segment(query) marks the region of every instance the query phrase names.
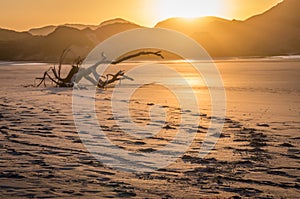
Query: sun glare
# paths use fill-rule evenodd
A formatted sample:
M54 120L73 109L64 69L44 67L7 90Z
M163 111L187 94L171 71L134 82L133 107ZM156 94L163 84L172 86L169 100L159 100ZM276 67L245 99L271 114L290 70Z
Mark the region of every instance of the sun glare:
M162 19L163 18L179 17L188 18L193 18L205 16L218 16L221 14L222 10L222 4L220 0L200 1L202 0L161 0L160 3L159 13Z

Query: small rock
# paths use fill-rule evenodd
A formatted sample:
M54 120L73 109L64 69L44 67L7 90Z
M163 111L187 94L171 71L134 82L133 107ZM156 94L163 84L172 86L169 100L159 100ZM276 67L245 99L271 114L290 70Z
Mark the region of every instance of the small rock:
M151 148L146 148L144 149L139 149L140 152L149 153L156 151L155 149Z
M231 199L243 199L239 196L232 196Z
M259 123L255 125L258 125L256 126L263 127L269 127L269 125L264 123L261 124Z
M6 126L1 126L0 129L10 129Z
M284 144L280 144L280 146L285 147L293 147L295 146L289 143L282 143Z
M162 128L164 129L176 129L176 128L169 125L167 125Z

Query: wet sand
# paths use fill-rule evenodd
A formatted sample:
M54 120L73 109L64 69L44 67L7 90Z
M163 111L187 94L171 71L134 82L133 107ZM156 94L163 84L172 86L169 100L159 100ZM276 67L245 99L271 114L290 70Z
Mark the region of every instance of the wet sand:
M210 120L215 118L210 114L209 99L205 95L206 90L198 88L198 93L203 102L200 109L198 132L189 149L171 165L151 173L139 172L126 172L114 169L96 160L83 144L75 127L72 110L72 88L55 88L51 86L37 88L24 86L32 83L35 77L39 77L50 65L4 65L0 65L0 180L0 196L6 198L64 198L68 197L101 198L214 198L297 198L300 194L300 150L299 89L296 84L290 85L295 79L288 76L282 78L283 71L279 75L282 84L288 84L279 89L277 82L261 84L257 83L259 78L266 80L266 76L258 76L260 72L266 75L265 71L243 70L238 73L233 72L238 68L247 67L241 63L230 63L222 62L217 64L222 74L227 94L227 115L222 133L214 149L205 158L199 158L199 153L203 139L208 130ZM140 139L124 134L116 125L109 109L110 97L112 92L112 88L96 93L97 116L105 123L102 127L112 142L126 150L150 153L169 141L179 127L178 115L183 114L188 116L194 114L194 110L180 110L177 103L159 87L146 87L130 101L133 118L139 125L146 125L149 121L147 110L157 103L164 108L169 118L166 124L157 120L157 125L162 127L161 133L154 138ZM143 94L154 90L160 94L150 99ZM299 62L285 63L293 68L296 77L300 71L295 67ZM261 63L257 62L252 64L276 64L276 62ZM272 72L271 80L277 77Z

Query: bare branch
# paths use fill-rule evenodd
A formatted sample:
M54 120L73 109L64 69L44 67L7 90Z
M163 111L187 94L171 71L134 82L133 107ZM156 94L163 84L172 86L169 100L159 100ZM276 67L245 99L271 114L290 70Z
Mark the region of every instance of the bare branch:
M111 64L115 64L114 65L125 61L133 58L136 57L144 55L153 55L161 57L163 60L164 58L161 53L161 51L151 52L153 51L143 51L141 52L140 52L126 56L117 60L111 62Z
M164 59L164 58L161 53L161 51L154 51L156 52L150 51L143 51L141 52L135 53L121 58L117 60L109 62L106 61L106 57L102 52L102 59L91 66L85 69L81 69L77 75L75 82L78 83L83 77L87 79L89 81L94 84L94 81L91 81L90 77L88 77L92 72L96 80L102 81L103 80L99 79L99 76L96 71L97 67L101 64L109 63L115 65L130 59L141 56L146 55L154 55ZM100 83L101 86L103 84L101 83ZM118 79L114 79L115 81ZM110 83L112 83L111 81ZM99 87L99 83L98 85ZM120 74L119 75L120 77Z
M159 57L163 59L164 58L161 53L161 51L144 51L132 54L126 56L110 62L105 59L107 59L104 53L101 53L102 59L97 62L93 65L87 68L79 68L83 61L82 57L75 59L67 76L64 78L61 77L61 71L63 62L66 56L70 49L65 49L62 53L59 60L58 70L56 70L55 66L48 69L41 78L36 78L37 80L41 80L37 85L38 88L43 82L46 87L46 78L49 78L56 86L63 87L71 87L75 84L76 85L83 77L89 81L94 85L100 88L104 88L108 85L120 80L124 79L128 79L133 81L133 79L125 75L125 72L121 70L114 74L108 74L105 76L101 76L96 72L97 67L101 64L111 64L115 65L130 59L141 56L146 55L154 55ZM93 74L94 78L89 75Z

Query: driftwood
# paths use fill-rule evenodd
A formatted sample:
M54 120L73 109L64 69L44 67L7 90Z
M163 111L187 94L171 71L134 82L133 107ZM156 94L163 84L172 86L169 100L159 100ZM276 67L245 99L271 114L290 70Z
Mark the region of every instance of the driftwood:
M78 83L82 78L86 79L96 86L100 88L104 88L108 85L120 80L125 79L133 80L133 79L125 75L125 72L121 70L114 74L107 74L104 76L99 76L96 71L97 67L101 64L111 64L115 65L130 59L141 56L146 55L154 55L159 57L163 59L164 57L162 56L160 51L152 52L154 51L145 51L134 53L129 55L110 62L106 60L106 56L102 52L102 59L97 62L93 65L87 68L79 68L83 60L79 56L72 64L67 76L64 78L61 77L62 64L69 50L64 50L61 56L59 61L58 70L56 70L56 67L51 67L46 71L44 73L43 77L35 79L40 80L40 81L37 85L38 88L43 82L46 87L46 78L48 77L56 86L61 87L72 87ZM91 74L93 74L94 78L90 77Z
M83 59L79 57L76 59L75 59L67 76L64 78L61 77L61 71L63 62L67 54L70 50L69 49L65 49L61 55L59 61L58 70L56 70L55 64L54 67L50 67L46 72L45 70L43 77L39 78L36 78L36 80L41 80L37 85L38 88L43 82L45 87L46 85L46 77L48 77L56 86L61 87L72 87L73 85L73 83L72 83L74 75L79 71L79 68L83 60ZM52 72L52 75L49 73Z
M127 76L126 76L124 71L121 70L119 71L115 74L108 74L105 76L105 80L102 80L101 77L98 81L97 87L100 88L104 88L108 85L120 80L124 79L128 79L132 81L134 80L134 79Z

